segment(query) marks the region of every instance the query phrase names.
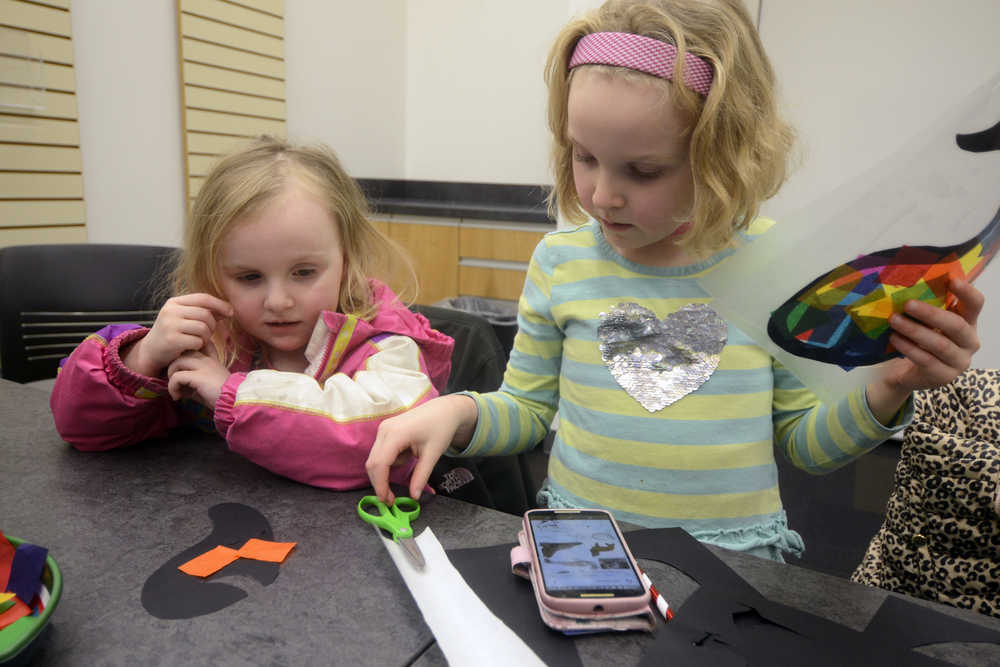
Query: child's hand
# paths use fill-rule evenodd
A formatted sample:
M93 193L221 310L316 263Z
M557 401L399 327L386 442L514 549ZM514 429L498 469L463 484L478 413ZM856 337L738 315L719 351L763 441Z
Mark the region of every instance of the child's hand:
M206 347L206 352L196 351L188 351L183 353L169 365L167 370L168 382L168 390L172 399L176 401L185 398L191 398L213 410L221 392L222 387L230 375L229 370L219 362L215 354L214 346L209 343Z
M377 437L366 463L366 469L378 498L389 505L396 499L389 486L390 467L406 461L411 455L417 457L418 461L411 476L409 488L410 498L419 498L429 478L435 464L452 443L459 445L467 444L473 434L478 417L478 410L473 399L463 394L436 398L407 412L386 420L379 425Z
M868 385L868 401L874 415L885 425L914 390L934 388L948 384L969 367L972 357L980 346L976 324L985 300L984 295L967 281L955 280L951 283L951 291L959 300L953 308L946 310L915 300L908 301L905 305L906 316L898 314L891 316L889 323L893 330L889 340L904 357L895 359L886 364L880 378Z
M155 378L184 352L202 349L210 341L217 324L217 318L231 317L233 313L232 305L221 299L202 292L174 297L166 301L149 332L126 351L122 359L124 364L135 372Z

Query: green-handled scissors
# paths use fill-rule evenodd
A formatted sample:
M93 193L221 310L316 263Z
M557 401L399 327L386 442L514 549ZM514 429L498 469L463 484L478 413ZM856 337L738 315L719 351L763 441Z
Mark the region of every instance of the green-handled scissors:
M410 523L420 515L420 505L416 500L406 497L397 497L390 508L375 496L365 496L358 502L358 514L365 521L389 532L395 542L400 544L419 570L425 567L425 561L420 550L413 537L413 531ZM378 514L366 510L370 506L377 508Z

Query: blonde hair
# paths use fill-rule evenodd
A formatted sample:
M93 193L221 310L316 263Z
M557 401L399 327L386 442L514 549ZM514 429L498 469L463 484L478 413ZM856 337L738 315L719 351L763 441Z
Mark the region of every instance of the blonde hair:
M252 214L281 194L292 180L298 182L323 202L336 224L345 256L339 295L339 311L369 320L377 311L368 280L374 276L387 281L404 275L408 280L392 280L393 285L403 283L400 299L409 303L416 291L416 276L411 259L398 245L379 231L370 221L367 201L360 187L346 172L332 149L322 144L296 145L280 139L265 136L254 140L251 144L220 159L208 174L192 206L184 232L184 244L171 279L174 295L201 292L223 297L217 272L217 260L221 242L239 218ZM235 354L232 339L219 354L230 362Z
M618 67L597 65L600 69L662 83L677 108L690 119L690 157L694 183L694 199L691 212L692 229L677 242L697 255L710 254L731 245L739 230L746 228L758 214L761 202L775 195L787 176L789 154L795 138L794 130L781 119L777 107L774 73L755 28L741 0L611 0L568 24L559 34L546 62L545 79L548 89L548 123L554 139L552 158L555 186L548 201L551 215L561 212L569 220L579 224L587 219L575 188L573 176L573 149L567 134L569 90L574 71L567 70L569 61L579 39L594 32L624 32L650 37L676 46L678 69L688 51L710 64L715 74L711 89L705 98L686 87L679 75L672 81Z

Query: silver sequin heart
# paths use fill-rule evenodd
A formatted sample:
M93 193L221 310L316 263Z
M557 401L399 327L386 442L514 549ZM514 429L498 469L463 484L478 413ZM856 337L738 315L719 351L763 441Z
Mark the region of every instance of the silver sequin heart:
M727 340L728 324L707 304L689 304L660 321L652 311L636 303L621 303L602 314L598 330L603 360L620 386L649 412L656 412L696 390L709 379L718 366L722 350Z

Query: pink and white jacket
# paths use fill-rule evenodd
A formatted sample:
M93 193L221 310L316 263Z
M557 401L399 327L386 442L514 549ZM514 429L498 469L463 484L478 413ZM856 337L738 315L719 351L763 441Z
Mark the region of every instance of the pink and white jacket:
M430 400L444 390L449 378L453 340L430 327L426 319L403 306L389 288L373 279L372 287L380 311L369 321L326 310L321 316L306 348L307 369L300 373L254 368L250 357L237 359L215 405L214 415L191 401L174 402L168 394L166 378L137 375L123 364L118 350L148 333L148 329L134 325L110 325L85 339L63 362L49 402L59 435L80 451L106 450L165 435L170 428L198 421L198 411L213 419L215 427L233 451L278 474L311 485L339 490L360 488L370 485L364 465L381 421ZM407 483L413 465L394 470L393 482Z

